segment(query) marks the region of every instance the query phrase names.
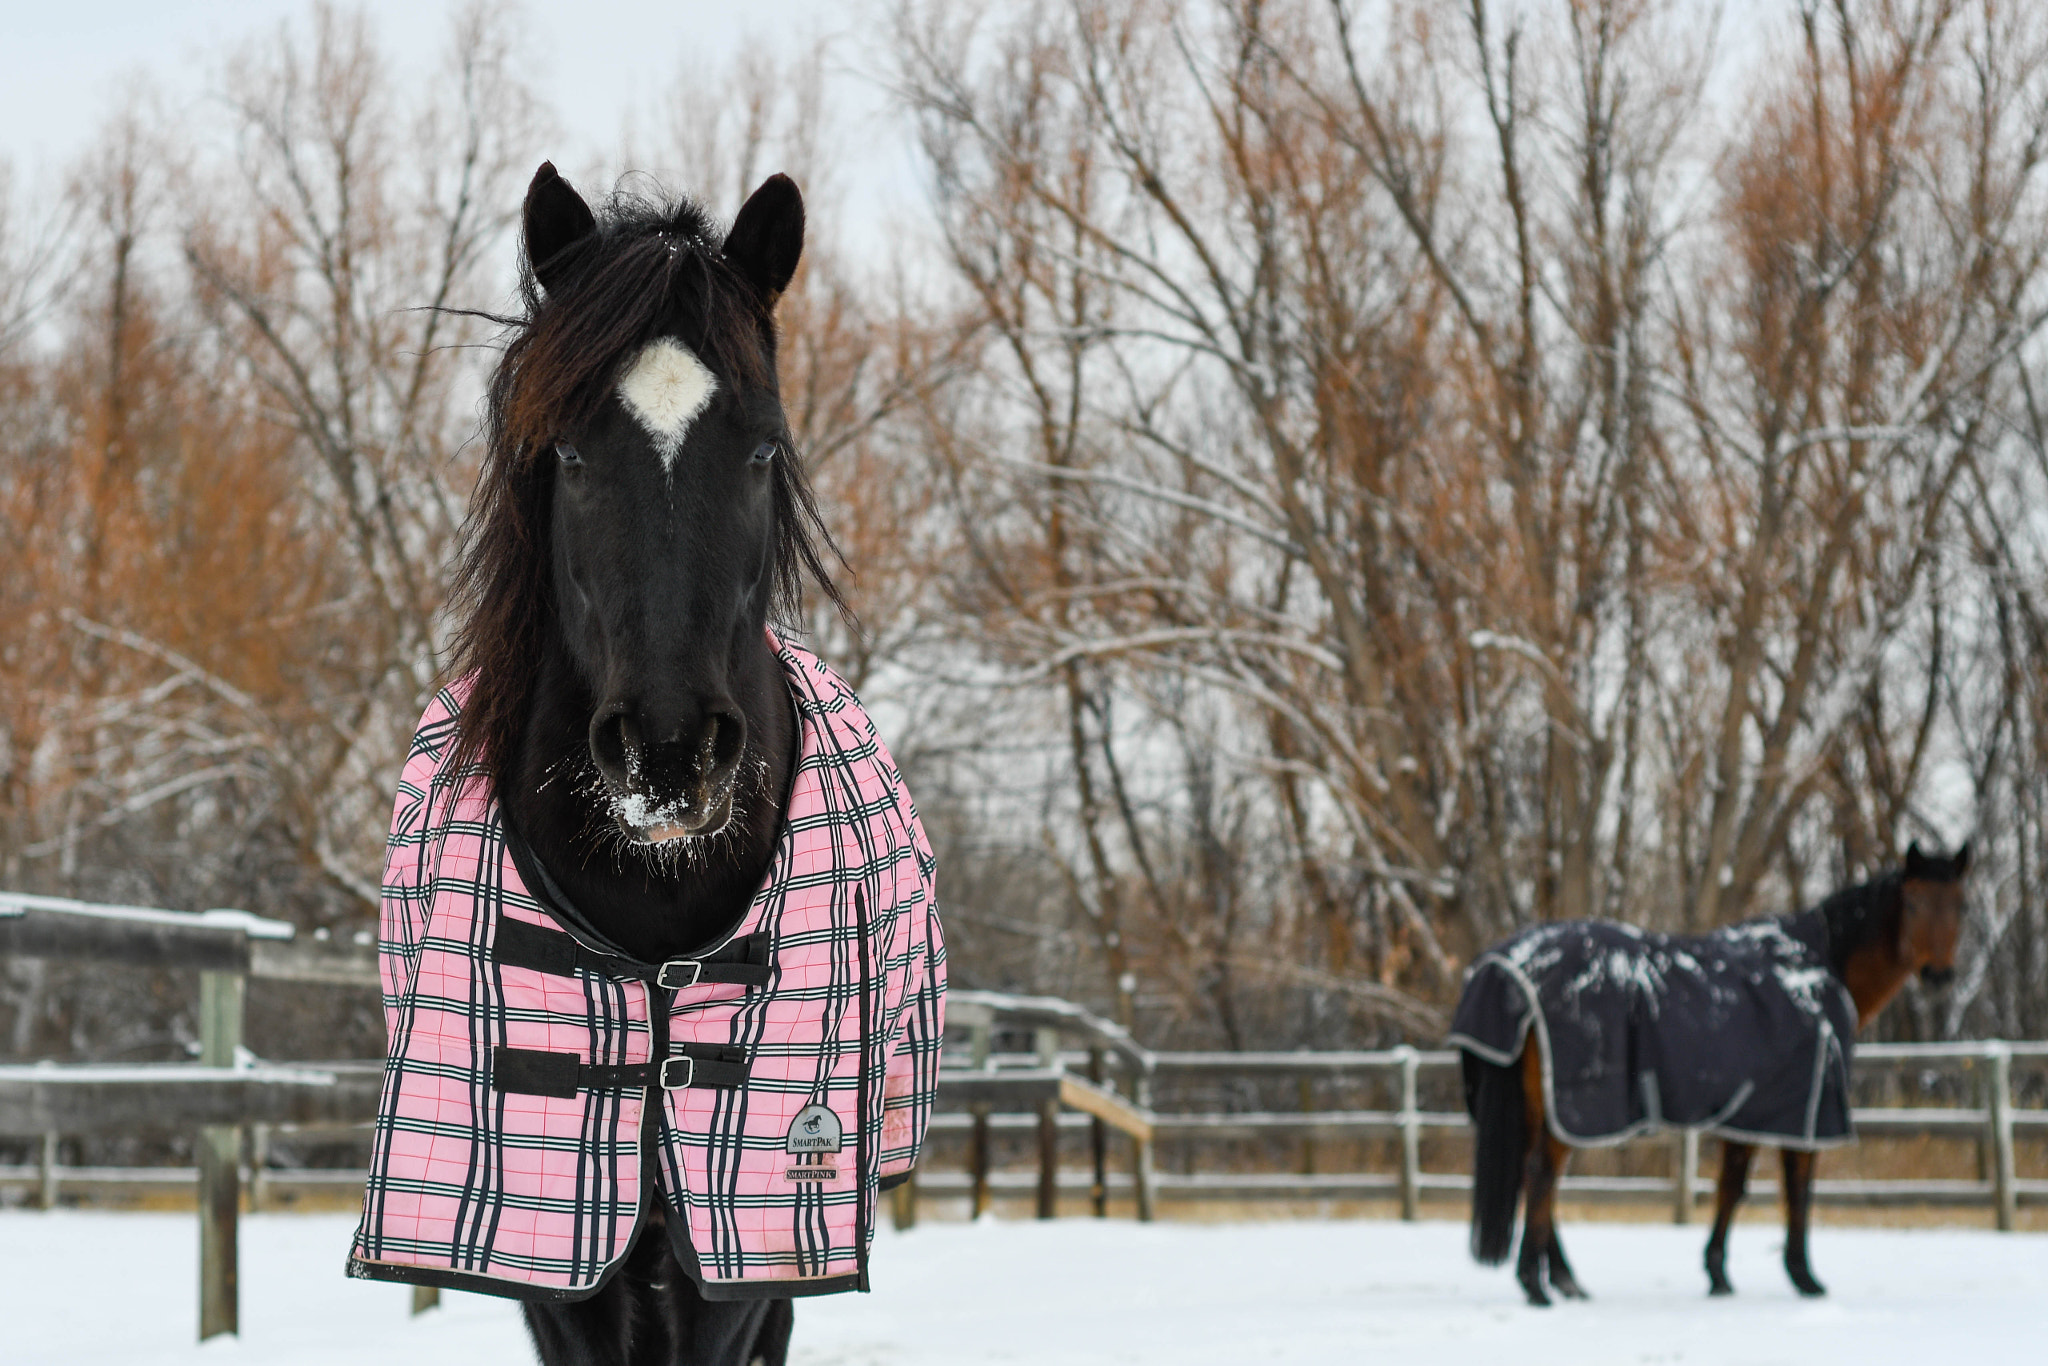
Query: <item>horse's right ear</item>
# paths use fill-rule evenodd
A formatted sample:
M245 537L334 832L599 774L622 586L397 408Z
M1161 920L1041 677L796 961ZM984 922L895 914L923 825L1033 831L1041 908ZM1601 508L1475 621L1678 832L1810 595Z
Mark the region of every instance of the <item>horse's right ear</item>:
M769 177L745 202L735 219L723 245L723 256L759 293L771 309L795 273L803 244L804 210L800 193L791 178L779 173Z
M1905 857L1904 874L1907 880L1915 880L1923 876L1926 871L1929 861L1916 841L1910 843Z
M594 215L580 195L561 177L551 162L542 163L529 185L523 208L523 234L527 257L535 276L545 291L553 293L578 245L596 229Z

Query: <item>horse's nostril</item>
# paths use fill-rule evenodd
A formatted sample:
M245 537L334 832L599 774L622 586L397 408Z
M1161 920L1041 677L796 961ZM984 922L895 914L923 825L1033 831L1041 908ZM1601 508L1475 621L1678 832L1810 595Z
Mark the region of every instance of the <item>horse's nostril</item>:
M745 721L737 712L715 712L709 717L711 773L722 774L737 764L745 744Z
M1951 967L1937 967L1930 965L1921 970L1920 976L1924 984L1933 987L1946 987L1953 979L1956 971Z
M621 709L602 713L592 719L589 734L589 748L594 762L604 777L623 786L630 782L641 758L641 747L638 729L627 712Z

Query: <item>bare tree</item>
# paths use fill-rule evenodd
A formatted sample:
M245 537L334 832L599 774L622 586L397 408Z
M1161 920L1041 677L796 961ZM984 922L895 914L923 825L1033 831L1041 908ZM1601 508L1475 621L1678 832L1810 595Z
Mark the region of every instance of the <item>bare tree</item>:
M1267 784L1256 829L1293 850L1292 878L1265 894L1259 933L1289 961L1441 1000L1465 955L1524 920L1602 914L1697 927L1793 902L1887 859L1912 835L1961 835L1956 814L1926 807L1930 766L1961 749L1970 720L1941 709L1967 585L1943 566L1964 470L1999 451L2040 316L2038 24L1989 7L1805 5L1794 15L1806 43L1717 118L1691 54L1712 45L1686 6L1608 3L1513 9L1328 3L1077 4L998 26L912 5L899 12L900 85L922 128L954 274L985 328L971 387L927 433L959 502L961 645L1062 702L1072 800L1056 820L1107 975L1129 980L1121 904L1139 896L1188 936L1211 936L1223 913L1166 912L1156 844L1188 799L1170 783L1133 798L1118 744L1144 750L1206 705L1221 708L1204 744Z
M331 692L306 699L314 730L282 757L311 851L332 879L371 902L377 814L418 705L439 674L438 615L444 596L443 564L462 516L471 469L461 451L474 427L472 346L485 334L461 309L490 301L492 281L505 281L500 251L538 135L539 113L516 73L505 14L475 5L458 17L440 83L415 110L398 108L364 18L316 6L305 46L289 31L235 59L225 77L237 153L230 167L195 188L184 250L218 346L257 381L261 418L291 432L310 495L307 506L349 552L353 579L333 608L347 619L357 659Z

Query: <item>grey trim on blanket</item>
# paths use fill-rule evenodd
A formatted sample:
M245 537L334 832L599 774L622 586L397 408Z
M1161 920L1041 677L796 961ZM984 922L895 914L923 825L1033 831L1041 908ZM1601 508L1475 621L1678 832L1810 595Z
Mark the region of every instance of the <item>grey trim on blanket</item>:
M1535 982L1503 952L1502 944L1476 958L1467 973L1467 988L1482 966L1494 967L1516 984L1527 1006L1512 1049L1504 1052L1467 1033L1453 1031L1445 1042L1498 1067L1512 1066L1526 1048L1532 1025L1536 1032L1540 1058L1546 1126L1555 1138L1573 1147L1613 1147L1665 1130L1696 1131L1733 1141L1803 1151L1822 1151L1855 1142L1853 1119L1843 1135L1823 1138L1816 1135L1826 1073L1831 1059L1841 1058L1846 1075L1848 1056L1833 1025L1824 1017L1817 1021L1818 1034L1812 1073L1808 1083L1802 1135L1751 1131L1727 1123L1754 1095L1755 1080L1746 1080L1709 1118L1686 1125L1663 1118L1653 1088L1645 1088L1646 1117L1613 1133L1587 1136L1570 1132L1560 1121L1549 1027ZM1808 945L1824 963L1830 960L1827 923L1818 912L1811 911L1777 921L1788 937ZM1847 1000L1847 989L1830 971L1830 984Z

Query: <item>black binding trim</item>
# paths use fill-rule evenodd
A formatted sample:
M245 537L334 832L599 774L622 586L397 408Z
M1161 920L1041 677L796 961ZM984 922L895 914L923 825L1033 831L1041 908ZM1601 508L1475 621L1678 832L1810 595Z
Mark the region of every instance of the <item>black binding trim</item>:
M491 1050L491 1086L500 1092L572 1099L583 1089L641 1087L734 1089L745 1085L751 1068L743 1048L726 1045L686 1043L671 1047L663 1064L587 1065L575 1054L494 1046ZM686 1067L669 1066L681 1058L689 1060Z
M553 1287L472 1272L368 1259L351 1255L345 1271L350 1278L452 1289L524 1302L569 1303L587 1300L599 1293L626 1259L623 1253L592 1285L581 1287ZM703 1299L718 1301L799 1298L857 1290L858 1275L850 1274L796 1280L778 1279L744 1282L712 1281L698 1284Z

